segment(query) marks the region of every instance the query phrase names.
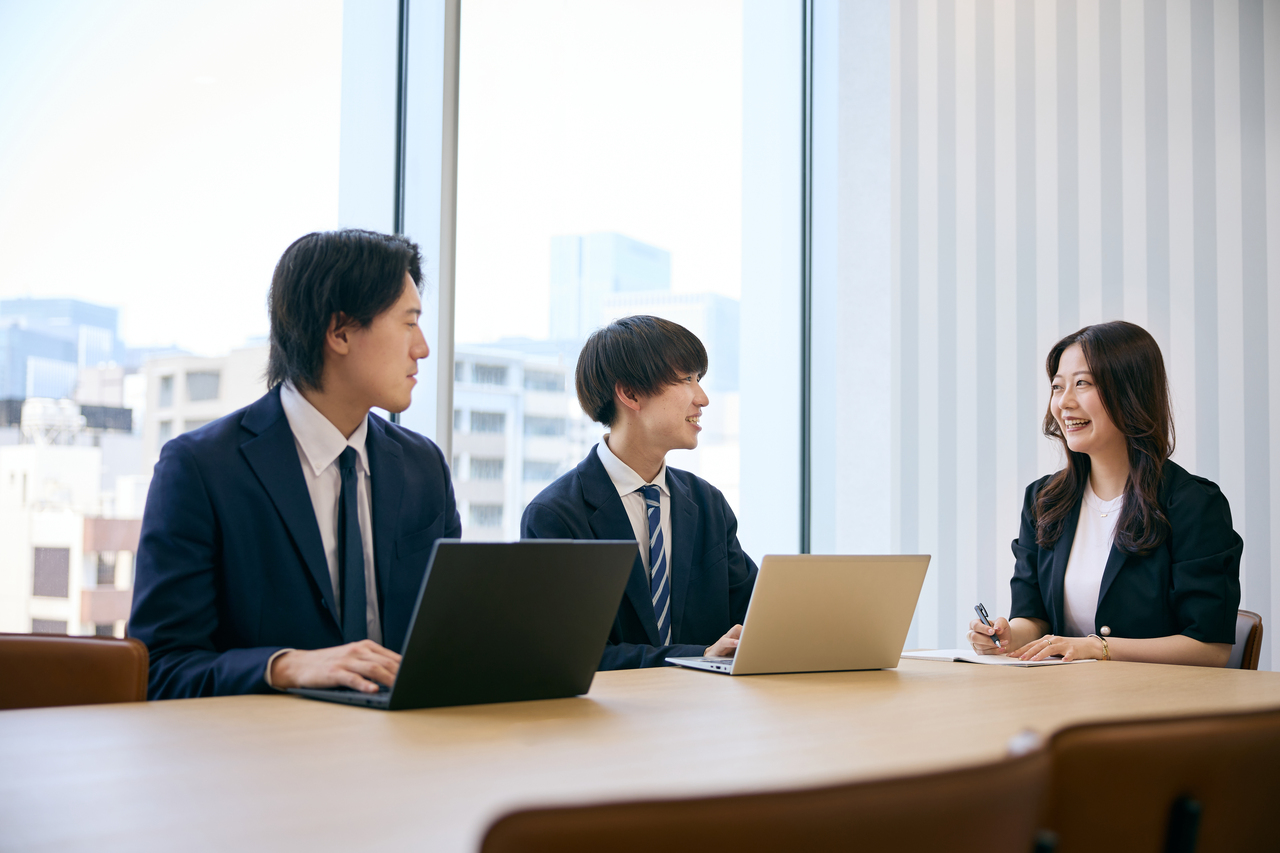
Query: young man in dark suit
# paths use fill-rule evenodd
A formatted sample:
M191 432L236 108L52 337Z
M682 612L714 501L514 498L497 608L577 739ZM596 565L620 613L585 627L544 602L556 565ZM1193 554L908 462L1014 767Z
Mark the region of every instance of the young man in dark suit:
M275 269L270 292L269 392L250 406L165 443L154 471L143 520L129 633L147 644L151 657L148 696L153 699L252 693L292 687L347 687L372 693L393 682L432 542L461 533L446 460L433 442L369 413L374 406L395 412L408 408L419 362L430 353L419 324L421 276L419 248L403 237L349 230L305 235L287 249Z
M670 450L697 447L701 410L710 403L699 384L707 369L707 353L698 338L675 323L647 315L620 319L590 336L579 357L576 373L577 398L585 412L610 430L579 465L550 485L529 504L521 520L524 538L595 539L634 539L640 547L602 661L602 670L662 665L667 656L733 655L758 569L737 543L735 516L720 491L693 474L666 466L665 457Z

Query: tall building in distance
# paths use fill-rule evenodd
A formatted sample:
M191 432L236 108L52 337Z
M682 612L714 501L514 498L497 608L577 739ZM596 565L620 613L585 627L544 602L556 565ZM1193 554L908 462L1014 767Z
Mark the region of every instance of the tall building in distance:
M553 237L551 248L551 292L550 337L554 340L583 340L600 325L604 300L613 294L670 290L671 257L669 252L640 242L620 234L606 232L583 235Z
M142 431L145 424L146 377L136 369L147 357L174 351L170 348L127 350L118 337L119 309L68 298L14 298L0 301L0 631L121 635L130 610L133 563L152 460L144 459Z
M31 298L0 299L0 399L25 399L31 397L61 399L73 396L80 369L118 361L120 347L117 336L118 309L66 298L41 299Z
M617 318L644 313L677 322L698 336L708 350L711 365L705 387L710 391L738 391L739 300L709 292L673 292L671 288L671 253L620 234L605 232L552 238L551 252L550 338L575 357L588 335Z
M551 246L549 339L507 338L492 343L458 344L455 354L454 422L452 470L465 538L475 540L518 539L520 518L527 503L552 480L575 466L606 430L590 421L579 408L573 383L577 357L588 335L615 319L638 314L658 316L683 325L702 341L709 355L709 369L702 385L712 397L702 422L703 430L697 450L672 452L669 462L712 481L736 508L739 488L738 392L740 347L738 300L712 292L674 292L671 288L671 253L615 232L553 237Z

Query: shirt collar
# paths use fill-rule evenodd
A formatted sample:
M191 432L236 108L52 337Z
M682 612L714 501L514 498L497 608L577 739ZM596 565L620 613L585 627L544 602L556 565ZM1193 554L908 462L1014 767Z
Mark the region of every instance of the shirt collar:
M648 483L609 449L607 442L608 434L606 434L597 445L597 454L619 495L623 496L634 492L646 485L656 485L664 495L671 496L667 484L665 458L652 483Z
M356 449L361 471L369 472L366 445L368 422L367 415L348 439L287 380L281 387L281 403L290 427L297 443L316 477L333 464L347 446Z

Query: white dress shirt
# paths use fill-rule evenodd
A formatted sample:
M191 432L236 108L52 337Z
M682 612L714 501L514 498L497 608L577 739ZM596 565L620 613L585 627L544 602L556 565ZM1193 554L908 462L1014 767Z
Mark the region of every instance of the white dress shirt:
M1064 579L1064 615L1069 636L1085 637L1095 632L1096 613L1102 578L1114 541L1116 526L1123 504L1123 495L1104 503L1097 496L1087 482Z
M659 489L660 519L669 584L671 580L671 543L670 494L666 479L666 465L665 460L651 483L647 482L638 474L612 453L608 446L607 433L597 445L597 454L617 491L626 510L634 532L646 573L652 578L650 562L648 512L643 494L637 490L646 485L654 485Z
M341 478L338 462L339 455L349 446L357 451L357 495L358 521L363 547L365 576L367 637L380 644L382 639L378 609L371 513L369 466L366 446L367 416L348 439L290 383L286 382L281 387L281 402L294 437L302 469L318 524L335 599L341 614L342 590L339 578L338 525Z

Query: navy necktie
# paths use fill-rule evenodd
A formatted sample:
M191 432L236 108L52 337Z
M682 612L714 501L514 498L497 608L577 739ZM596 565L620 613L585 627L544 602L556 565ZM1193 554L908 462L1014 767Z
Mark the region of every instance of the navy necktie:
M660 641L664 645L671 643L670 598L670 585L661 524L660 492L657 486L647 485L640 488L645 500L648 520L651 587L651 594Z
M341 611L344 642L349 643L367 638L367 608L364 557L357 502L357 451L349 446L342 451L338 461L341 477L338 523L339 580L342 591Z

